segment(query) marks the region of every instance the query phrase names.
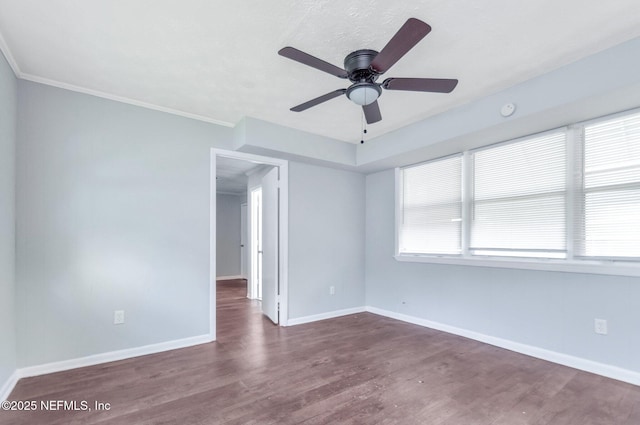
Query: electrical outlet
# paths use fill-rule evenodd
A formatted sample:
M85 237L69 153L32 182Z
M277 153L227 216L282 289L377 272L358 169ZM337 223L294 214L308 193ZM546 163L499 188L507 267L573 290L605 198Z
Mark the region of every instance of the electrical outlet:
M117 310L115 311L114 312L114 325L120 324L124 324L125 321L124 310Z
M598 334L603 335L607 335L608 331L607 320L603 319L597 319L597 317L594 321L595 327L595 333Z
M330 295L335 295L335 286L330 286L329 291Z

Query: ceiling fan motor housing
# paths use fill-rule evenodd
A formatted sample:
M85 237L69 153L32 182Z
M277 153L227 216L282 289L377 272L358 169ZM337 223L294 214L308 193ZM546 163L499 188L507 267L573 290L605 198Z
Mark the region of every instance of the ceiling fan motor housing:
M372 71L370 68L371 63L378 53L377 51L368 49L362 49L353 52L346 56L344 62L344 67L348 74L348 79L355 83L366 82L373 82L378 78L378 74Z

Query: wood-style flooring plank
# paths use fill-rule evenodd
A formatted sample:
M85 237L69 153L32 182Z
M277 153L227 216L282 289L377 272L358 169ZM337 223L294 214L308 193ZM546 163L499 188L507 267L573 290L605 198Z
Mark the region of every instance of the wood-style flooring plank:
M214 424L240 425L299 424L311 425L330 424L527 425L640 425L640 387L627 384L547 362L460 337L366 313L358 314L287 328L275 326L260 313L259 302L247 300L245 281L218 281L218 341L208 344L20 380L9 400L61 400L111 403L109 411L66 411L0 412L0 425L115 424Z

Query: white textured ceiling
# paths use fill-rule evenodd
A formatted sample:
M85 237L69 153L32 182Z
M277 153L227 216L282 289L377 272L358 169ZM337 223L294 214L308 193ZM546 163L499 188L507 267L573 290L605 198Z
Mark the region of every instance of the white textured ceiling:
M431 24L433 31L383 76L457 78L461 82L451 95L385 91L379 101L383 120L368 127L371 138L518 83L640 35L640 0L533 0L524 2L509 0L462 1L423 0L394 2L383 0L289 0L273 1L255 0L227 1L203 0L0 0L0 45L21 77L232 125L245 115L345 141L359 142L362 119L361 109L342 96L298 114L288 108L347 85L345 81L276 55L280 48L290 45L341 67L345 55L362 47L380 50L410 16Z

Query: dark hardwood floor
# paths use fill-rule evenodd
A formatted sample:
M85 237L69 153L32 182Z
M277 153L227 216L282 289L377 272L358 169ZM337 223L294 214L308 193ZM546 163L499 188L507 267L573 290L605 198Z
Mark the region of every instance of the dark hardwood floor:
M532 358L471 340L366 313L286 328L274 326L261 315L257 304L246 299L244 281L218 282L218 341L214 343L21 380L9 400L56 400L86 402L92 411L66 411L0 412L0 424L315 424L544 425L640 425L640 387L627 384ZM95 411L95 401L111 404L109 411Z

